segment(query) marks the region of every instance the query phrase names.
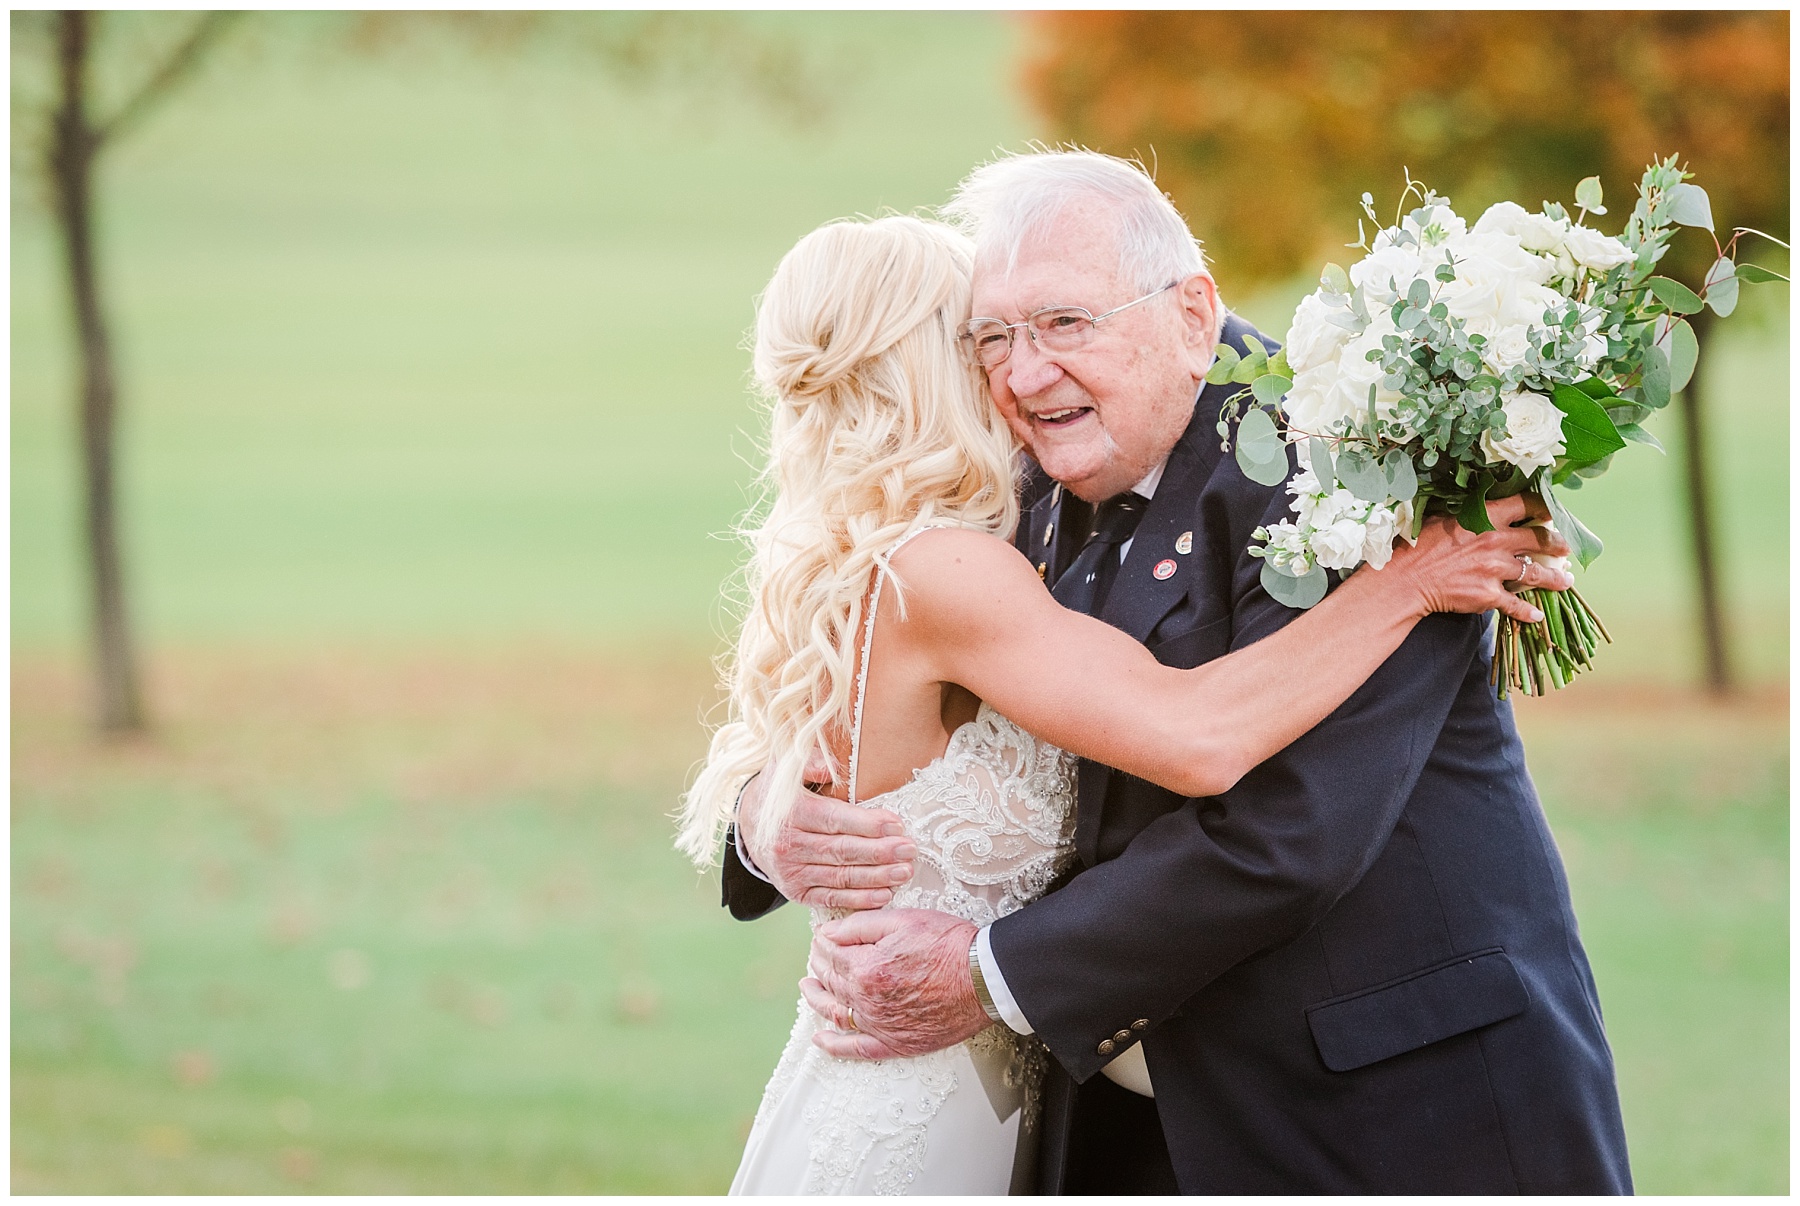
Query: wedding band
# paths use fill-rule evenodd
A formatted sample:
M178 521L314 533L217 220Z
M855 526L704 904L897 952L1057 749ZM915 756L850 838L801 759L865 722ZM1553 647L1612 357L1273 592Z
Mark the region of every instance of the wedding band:
M854 1012L853 1007L846 1006L847 1027L848 1031L858 1031L854 1018Z

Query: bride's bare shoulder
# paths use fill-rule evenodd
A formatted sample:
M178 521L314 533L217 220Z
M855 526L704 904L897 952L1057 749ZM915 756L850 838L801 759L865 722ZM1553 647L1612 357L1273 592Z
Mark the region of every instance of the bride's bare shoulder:
M1036 597L1048 600L1048 594L1028 560L1008 542L996 536L969 529L943 528L928 530L906 543L889 562L907 595L909 612L917 602L935 617L952 618L977 610Z

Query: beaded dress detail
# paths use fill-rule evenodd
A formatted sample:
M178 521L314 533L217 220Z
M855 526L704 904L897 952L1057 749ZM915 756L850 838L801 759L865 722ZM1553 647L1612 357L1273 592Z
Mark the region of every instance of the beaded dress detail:
M791 1036L764 1094L732 1191L736 1194L880 1194L1007 1193L1021 1136L1033 1138L1039 1088L1047 1058L1038 1042L997 1023L961 1045L923 1056L874 1061L837 1060L810 1043L814 1033L828 1025L802 1001ZM898 813L918 850L913 875L887 907L935 909L983 926L1036 899L1073 860L1074 757L1026 732L987 705L952 733L944 752L897 789L866 801L859 797L857 780L864 701L876 616L891 557L926 527L911 532L879 558L865 622L853 709L849 771L850 802ZM838 913L814 909L814 928Z

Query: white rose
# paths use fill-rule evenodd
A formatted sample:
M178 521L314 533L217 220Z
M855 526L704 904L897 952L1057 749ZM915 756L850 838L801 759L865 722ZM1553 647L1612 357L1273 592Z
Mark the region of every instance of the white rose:
M1282 408L1291 428L1301 432L1318 433L1328 430L1332 422L1339 418L1336 386L1339 373L1338 361L1334 359L1296 373L1294 382L1282 404Z
M1344 517L1311 533L1308 543L1318 564L1327 568L1342 570L1353 570L1362 560L1367 537L1364 524L1355 519Z
M1488 337L1483 350L1483 359L1488 368L1498 375L1525 362L1530 349L1528 327L1516 324L1504 327Z
M1491 429L1482 434L1482 447L1490 461L1511 463L1528 472L1551 465L1564 450L1560 412L1547 397L1528 391L1518 391L1503 398L1506 426L1499 436Z
M1424 274L1423 263L1415 247L1398 246L1379 237L1372 252L1350 268L1349 274L1353 287L1363 290L1371 311L1392 306L1398 297L1406 293L1412 281Z
M1570 226L1566 220L1557 220L1542 214L1532 214L1511 201L1502 201L1491 207L1477 222L1472 233L1479 235L1497 234L1512 237L1527 251L1541 253L1553 253L1563 245Z
M1633 259L1633 253L1618 239L1585 227L1573 226L1565 234L1564 247L1574 260L1591 271L1603 272Z
M1335 312L1314 293L1304 298L1297 309L1285 341L1288 363L1297 373L1333 360L1352 335L1348 329L1330 320L1329 315Z

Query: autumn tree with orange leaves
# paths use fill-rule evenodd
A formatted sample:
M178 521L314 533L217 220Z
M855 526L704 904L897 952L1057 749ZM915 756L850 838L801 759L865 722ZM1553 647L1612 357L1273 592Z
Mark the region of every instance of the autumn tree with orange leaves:
M1646 163L1677 151L1709 194L1720 222L1788 238L1788 14L1784 12L1536 12L1056 12L1031 17L1026 92L1064 138L1109 153L1141 156L1191 220L1222 280L1239 289L1313 270L1355 236L1356 198L1366 190L1391 203L1407 170L1474 213L1499 199L1570 202L1575 181L1598 174L1616 211L1624 211ZM1722 691L1731 680L1706 472L1704 406L1698 376L1681 395L1686 467L1707 682ZM1691 234L1675 242L1661 269L1698 287L1715 254L1703 235ZM1693 316L1703 345L1714 314Z

